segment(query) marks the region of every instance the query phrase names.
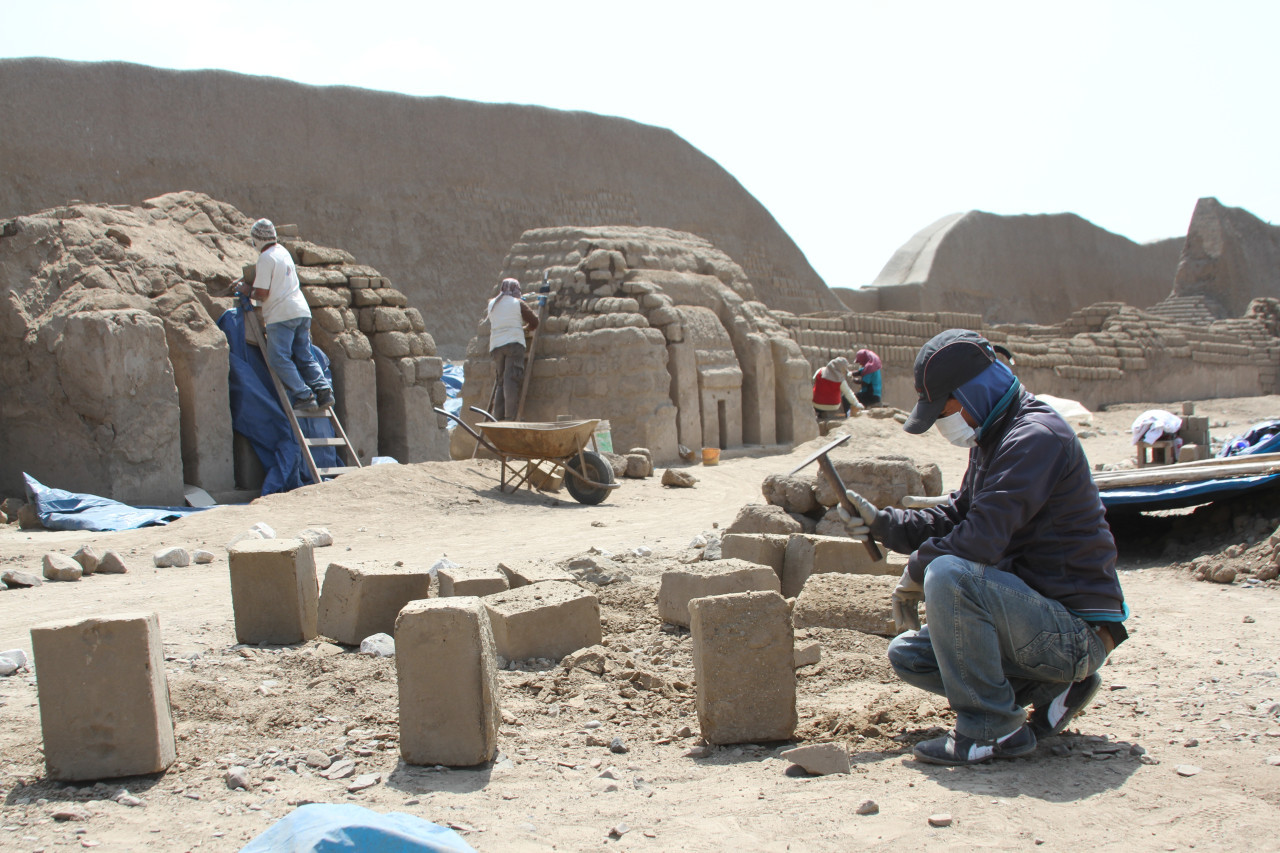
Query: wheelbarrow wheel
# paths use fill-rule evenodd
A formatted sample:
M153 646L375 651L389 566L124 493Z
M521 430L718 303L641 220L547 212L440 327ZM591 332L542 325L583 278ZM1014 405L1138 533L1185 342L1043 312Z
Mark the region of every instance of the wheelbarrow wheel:
M579 458L576 454L565 462L566 468L598 483L610 484L614 482L613 470L609 463L595 452L584 450ZM572 496L580 503L590 505L600 504L608 495L611 489L594 486L569 473L564 479L564 485Z

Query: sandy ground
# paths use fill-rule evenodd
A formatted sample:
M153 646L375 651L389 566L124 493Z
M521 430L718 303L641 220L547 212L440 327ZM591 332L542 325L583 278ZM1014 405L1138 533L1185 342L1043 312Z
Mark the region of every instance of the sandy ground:
M80 534L0 528L0 566L38 573L41 555L89 544L122 552L131 572L0 593L0 647L31 650L29 627L45 621L149 609L160 617L178 745L178 763L162 774L74 787L45 781L34 671L0 680L0 850L236 850L302 802L353 802L381 811L402 811L457 828L477 850L886 850L1280 850L1280 654L1280 600L1275 582L1218 584L1193 581L1189 562L1202 555L1246 569L1260 561L1280 512L1264 502L1228 512L1181 514L1117 528L1132 636L1109 660L1098 702L1064 735L1044 742L1032 757L973 768L943 769L912 760L911 745L952 725L945 702L897 682L884 659L885 639L850 631L813 629L823 660L798 671L800 725L795 742L720 747L699 758L689 634L660 624L653 601L660 575L697 534L731 522L741 505L759 501L762 477L791 469L813 445L786 455L735 458L692 470L700 479L695 489L665 489L656 480L629 480L598 508L538 493L498 494L495 463L483 461L383 466L245 506L217 508L165 527L110 534ZM287 536L309 526L328 527L336 544L316 552L319 567L342 558L491 566L504 559L560 561L594 547L614 553L633 579L598 588L610 667L603 676L535 660L502 673L500 760L472 770L411 767L398 761L395 664L314 642L293 648L235 647L224 544L258 520ZM965 455L935 436L907 437L893 421L861 418L850 423L861 454L900 453L938 462L950 489L962 473ZM1144 405L1117 407L1078 427L1092 463L1111 466L1130 464L1129 424ZM855 767L850 775L808 777L777 755L797 741L846 743ZM1218 438L1280 414L1280 397L1201 401ZM209 548L219 557L210 565L155 570L150 554L169 545ZM306 760L352 762L352 776L326 780ZM235 764L249 767L250 790L228 790L224 773ZM647 672L652 690L623 679L621 672ZM83 820L55 821L54 813L70 808ZM134 806L114 800L122 788L142 802ZM377 782L352 791L354 779L372 774ZM950 826L932 827L929 817L950 814ZM869 799L879 807L873 815L855 813ZM627 752L609 750L618 737Z

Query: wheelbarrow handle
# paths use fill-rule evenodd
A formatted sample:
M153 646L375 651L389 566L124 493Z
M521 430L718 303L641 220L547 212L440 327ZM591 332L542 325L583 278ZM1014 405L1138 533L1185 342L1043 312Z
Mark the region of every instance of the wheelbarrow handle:
M483 416L487 421L496 422L498 419L493 415L487 411L477 406L470 406L469 410Z
M433 407L433 411L450 419L465 430L469 434L488 449L501 457L503 454L493 445L479 432L474 429L458 416L439 407Z

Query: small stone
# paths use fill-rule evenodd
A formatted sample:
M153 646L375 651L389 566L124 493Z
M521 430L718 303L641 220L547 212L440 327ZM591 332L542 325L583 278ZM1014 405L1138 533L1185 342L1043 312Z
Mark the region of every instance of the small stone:
M1280 766L1280 755L1274 755L1267 757L1266 762L1269 766Z
M305 763L312 768L323 769L327 768L331 765L332 761L328 755L318 750L311 750L305 757Z
M674 734L675 737L684 738L692 737L692 731L689 726L685 725L676 730Z
M1178 765L1176 768L1177 775L1184 777L1191 777L1196 775L1201 772L1201 768L1194 765Z
M793 665L798 668L819 663L821 658L821 645L817 640L804 643L795 643L793 651Z
M25 652L21 649L11 649L0 653L0 676L8 676L13 674L27 665L28 660Z
M631 830L626 823L619 823L610 829L609 836L615 838L620 838Z
M68 805L59 808L52 812L51 816L54 820L59 822L76 821L86 821L91 817L90 813L82 807L75 805Z
M44 578L51 581L79 581L83 573L81 565L73 559L64 555L55 553L45 553L42 562Z
M224 779L226 785L228 789L233 790L239 789L248 790L251 788L251 782L247 768L240 766L232 766L227 769Z
M609 748L611 752L618 754L624 754L630 751L628 746L623 741L620 737L614 737L610 743Z
M43 581L39 576L24 572L10 569L0 572L0 580L11 588L16 588L33 587L42 585Z
M1199 740L1196 738L1189 738L1184 742L1183 746L1186 748L1193 748L1199 746Z
M802 768L807 772L815 775L848 774L851 769L847 748L843 744L835 743L806 744L780 753L780 757Z
M126 789L121 788L112 799L118 804L129 807L138 807L143 805L143 801L139 798L133 795Z
M1210 580L1216 583L1223 584L1230 584L1235 581L1237 574L1236 569L1228 565L1222 565L1215 568L1210 576Z
M197 564L209 564L216 558L214 553L204 549L198 549L191 553L192 561Z
M692 747L683 755L689 758L698 759L705 758L712 754L713 748L707 745L701 745Z
M1245 624L1252 624L1256 622L1255 618L1249 615L1245 615L1241 621Z
M953 818L949 813L939 813L928 816L928 822L930 826L939 828L952 826Z
M696 477L689 473L678 469L673 469L667 468L663 473L661 479L661 485L676 488L691 488L695 486L698 481Z
M153 556L153 563L157 568L184 567L191 565L191 555L185 548L177 547L172 547L156 552Z
M598 774L597 778L612 780L617 780L620 778L617 771L614 767L610 767Z
M348 793L354 793L374 786L380 782L380 774L363 774L351 780L347 787Z
M351 776L354 772L355 766L355 762L349 759L342 759L333 763L319 774L323 777L330 780L335 780L345 778Z
M360 654L378 657L395 657L395 645L394 640L391 636L384 633L378 633L365 638L360 643Z
M83 545L74 553L72 558L81 565L83 574L87 576L93 574L98 568L101 559L91 545Z
M855 813L859 815L871 815L879 813L879 805L873 800L866 800L856 808Z
M320 527L312 527L300 531L297 537L315 548L332 546L333 542L332 534L326 528Z
M1154 757L1148 754L1139 756L1139 762L1145 765L1157 765L1161 762Z
M104 574L123 574L129 571L127 565L121 555L116 550L108 550L104 552L97 569L97 573Z

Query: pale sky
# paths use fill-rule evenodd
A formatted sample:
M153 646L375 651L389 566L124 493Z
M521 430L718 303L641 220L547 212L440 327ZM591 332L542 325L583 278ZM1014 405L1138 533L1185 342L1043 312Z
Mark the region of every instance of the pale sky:
M217 68L320 85L341 84L419 95L526 104L612 115L670 129L722 165L773 214L832 288L868 285L895 250L917 231L946 214L973 209L1003 214L1072 212L1139 242L1184 235L1197 197L1212 195L1267 220L1280 216L1280 186L1275 153L1280 132L1276 93L1280 4L1268 0L1064 2L862 2L648 0L642 3L433 0L405 2L111 0L0 1L0 57L44 56L83 61L121 60L174 69Z

